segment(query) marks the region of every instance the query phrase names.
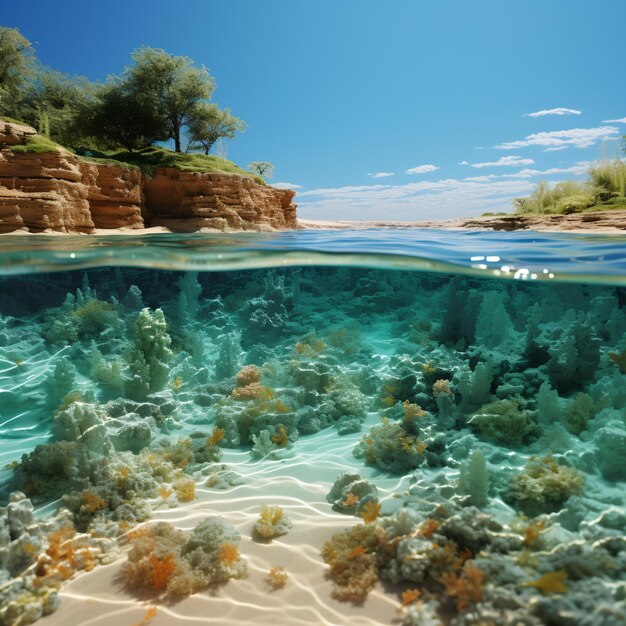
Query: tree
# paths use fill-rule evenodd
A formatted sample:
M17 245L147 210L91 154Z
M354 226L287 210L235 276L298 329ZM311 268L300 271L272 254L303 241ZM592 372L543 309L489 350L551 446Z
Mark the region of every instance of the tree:
M127 69L124 78L131 90L142 99L144 105L153 107L157 116L161 118L164 134L174 140L176 152L181 152L181 133L199 103L210 98L215 86L214 79L205 67L197 68L193 66L193 60L187 57L171 55L163 50L147 47L143 47L133 52L134 66Z
M19 30L0 26L0 110L5 110L5 101L17 96L20 88L31 73L35 59L34 50L29 41L20 34Z
M199 103L188 118L188 125L190 142L189 147L192 149L199 144L207 156L213 145L220 139L231 139L235 137L236 133L244 130L246 125L242 120L232 115L229 109L220 109L215 103Z
M259 162L255 161L248 164L248 170L264 178L270 178L273 176L274 166L271 162Z
M98 146L109 149L114 149L121 146L130 152L150 146L156 141L168 139L163 130L162 121L152 106L130 89L128 84L121 81L117 81L100 88L97 103L91 110L87 110L84 122L89 134L95 139Z

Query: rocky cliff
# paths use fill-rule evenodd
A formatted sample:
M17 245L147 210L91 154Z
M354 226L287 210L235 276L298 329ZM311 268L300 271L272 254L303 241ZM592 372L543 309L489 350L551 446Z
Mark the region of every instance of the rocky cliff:
M157 168L150 177L143 177L139 169L107 163L91 163L61 148L45 151L21 149L36 137L36 131L29 127L0 120L0 234L22 229L32 232L51 231L92 233L97 228L110 229L123 227L137 229L152 225L188 232L204 227L251 230L296 228L296 206L292 201L295 192L275 189L259 183L249 177L233 174L187 172L171 168Z

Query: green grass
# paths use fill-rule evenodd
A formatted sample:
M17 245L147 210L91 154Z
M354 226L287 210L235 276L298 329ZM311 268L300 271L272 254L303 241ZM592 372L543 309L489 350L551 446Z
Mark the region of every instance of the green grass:
M214 155L177 153L167 149L158 147L152 147L132 153L125 151L108 153L94 150L79 151L78 157L91 163L121 166L140 169L149 177L157 167L164 167L203 173L218 173L237 174L253 178L257 182L264 185L267 183L261 177L244 170L231 161ZM16 153L44 153L64 149L74 152L41 135L34 135L23 145L11 146L10 150ZM0 117L1 120L17 124L26 123L6 117ZM88 154L79 154L84 151Z
M93 156L83 157L97 162L118 163L123 163L140 168L146 175L151 175L157 167L162 167L204 173L222 173L237 174L253 178L261 184L266 184L262 178L242 169L229 160L213 155L177 153L167 149L158 147L151 147L143 150L131 153L126 151L114 153L101 153L90 151Z
M31 125L22 121L12 118L5 116L0 116L0 121L4 121L10 123L29 126Z
M523 198L516 198L513 202L519 214L537 215L566 214L607 210L623 210L626 206L626 162L619 159L611 161L605 160L590 168L588 180L583 182L571 181L564 181L551 186L545 181L539 182L530 196Z
M20 145L15 145L10 147L10 151L17 153L42 153L51 152L64 149L62 146L43 136L37 135L30 138L26 144Z

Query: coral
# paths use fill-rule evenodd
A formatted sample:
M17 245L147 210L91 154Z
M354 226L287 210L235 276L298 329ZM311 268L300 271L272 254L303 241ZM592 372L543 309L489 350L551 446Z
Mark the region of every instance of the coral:
M253 529L258 536L264 539L272 539L287 533L292 525L292 521L284 513L283 509L279 506L267 505L262 505L259 517L255 523Z
M482 452L478 450L474 450L467 461L462 465L460 474L459 485L460 491L468 495L472 505L479 507L486 506L489 500L488 491L489 493L490 479L489 472L485 458Z
M359 514L366 524L371 523L378 519L381 509L381 503L370 500L360 509Z
M378 562L376 553L380 548L383 536L380 529L374 524L359 524L347 530L336 533L324 545L322 549L322 558L330 567L329 576L333 582L333 596L340 600L356 602L362 602L378 580Z
M524 469L510 480L505 496L510 501L519 509L530 515L537 515L544 512L550 512L560 509L568 498L581 493L584 480L582 474L575 469L558 463L550 454L542 458L531 457Z
M419 602L420 597L422 593L417 589L414 588L403 591L401 599L402 605L405 606Z
M214 516L205 519L195 527L182 549L181 556L188 564L193 574L192 587L196 589L207 586L226 582L229 578L240 578L246 575L247 570L245 562L239 556L235 557L231 548L226 552L222 553L223 546L227 543L236 548L240 539L240 534L232 525L220 517ZM228 557L224 559L220 557Z
M567 406L563 414L566 428L575 435L579 435L587 429L589 421L593 419L599 411L607 405L603 402L594 403L593 397L586 393L577 393L573 400Z
M268 572L266 576L266 580L272 589L273 590L277 590L283 588L286 584L288 580L288 575L286 572L284 567L280 566L273 566Z
M378 491L375 485L364 479L357 473L344 470L338 476L326 497L327 501L333 504L333 509L337 510L344 513L354 513L362 509L365 504L370 501L378 501Z
M561 337L548 348L550 356L547 366L547 371L553 385L558 391L563 392L579 389L582 385L593 378L598 368L600 360L600 340L593 336L593 327L582 313L563 333Z
M504 303L503 292L491 291L484 294L478 316L475 333L477 343L481 343L488 348L493 349L505 342L509 335L513 327L512 321L505 308Z
M172 575L176 570L176 565L174 559L174 555L171 553L167 553L161 559L154 554L149 555L150 575L150 586L156 591L161 592L166 588Z
M195 499L195 481L191 478L181 478L173 484L173 488L176 493L177 497L180 502L189 502Z
M253 382L243 386L234 388L231 395L237 400L271 399L273 396L272 390L265 386L261 385L257 382Z
M609 421L594 433L593 441L595 445L595 459L598 468L605 479L613 481L626 481L626 463L623 462L626 457L626 428L623 422L617 419Z
M134 323L133 332L134 345L129 357L129 366L131 377L126 382L125 388L127 396L136 400L144 400L149 393L160 391L165 388L169 374L169 362L172 358L171 345L171 339L167 331L167 325L162 309L152 311L148 308L144 308L138 315Z
M609 352L608 355L609 359L617 366L621 374L626 374L626 349L618 353Z
M382 469L396 473L403 473L417 467L423 463L426 445L414 435L408 433L402 424L392 422L386 418L382 418L382 423L371 428L369 434L361 439L353 452L357 458L365 458L367 463L374 464Z
M520 445L530 435L536 432L536 425L528 412L520 408L519 402L514 400L497 400L481 407L479 411L472 416L468 424L480 437L500 444L514 447Z
M460 575L452 572L446 572L442 575L440 580L443 585L448 596L455 598L457 611L463 613L482 601L484 593L483 585L485 577L484 571L466 562Z
M567 578L567 573L562 570L558 570L546 574L535 580L524 583L524 586L537 588L543 593L565 593L567 589L565 582Z
M245 387L251 384L260 382L261 374L258 367L255 365L245 365L236 375L236 381L238 387Z

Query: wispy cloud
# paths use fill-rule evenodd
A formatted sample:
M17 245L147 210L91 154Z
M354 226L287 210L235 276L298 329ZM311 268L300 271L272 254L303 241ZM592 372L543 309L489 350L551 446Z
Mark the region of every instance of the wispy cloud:
M540 117L552 115L562 116L565 115L580 115L582 112L579 110L561 107L556 108L538 111L526 114L525 116L530 117Z
M590 167L596 163L596 161L580 161L574 165L567 167L555 167L542 170L525 168L513 173L499 174L491 174L483 176L467 177L462 180L466 181L486 182L500 179L523 178L532 178L543 177L561 174L565 174L582 175L587 173Z
M626 124L626 117L622 117L624 118L605 120L603 120L602 123L622 123Z
M368 173L368 177L369 176L373 178L384 178L392 176L396 175L395 174L394 172L388 172L383 171L379 172L373 173Z
M431 164L423 164L425 165L420 165L406 170L405 173L408 174L422 174L431 172L435 171L439 169L439 167Z
M390 219L409 220L443 219L453 217L474 215L487 211L506 211L512 209L511 202L514 197L528 194L533 188L532 181L525 179L484 180L481 176L475 180L463 180L451 179L415 182L402 185L369 185L314 189L299 194L299 216L310 219L338 219L371 220Z
M531 146L537 146L542 147L547 151L562 149L568 147L584 148L592 146L598 141L604 139L614 139L619 132L617 128L613 126L603 126L594 128L578 128L567 130L535 133L527 136L525 139L516 141L508 142L495 146L497 149L510 150Z
M468 163L470 162L465 161L458 163L461 165L468 165L474 168L492 167L515 166L531 165L535 163L533 159L510 155L510 156L501 157L498 161L488 162Z
M297 184L286 182L278 182L270 185L278 189L293 189L293 190L302 188L302 186Z

